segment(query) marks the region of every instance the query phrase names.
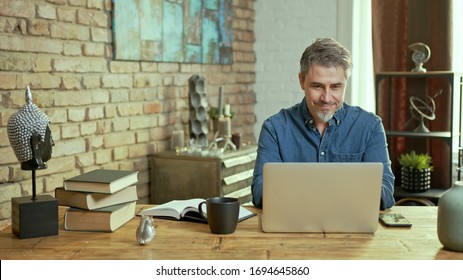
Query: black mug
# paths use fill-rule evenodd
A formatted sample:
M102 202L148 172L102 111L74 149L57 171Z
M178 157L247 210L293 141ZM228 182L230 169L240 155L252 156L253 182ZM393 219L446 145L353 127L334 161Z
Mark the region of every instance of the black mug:
M240 207L240 203L237 198L223 197L213 197L207 199L199 204L198 208L200 215L208 221L209 227L212 233L219 234L229 234L234 232L236 228L238 221ZM206 204L206 214L202 209L204 204Z

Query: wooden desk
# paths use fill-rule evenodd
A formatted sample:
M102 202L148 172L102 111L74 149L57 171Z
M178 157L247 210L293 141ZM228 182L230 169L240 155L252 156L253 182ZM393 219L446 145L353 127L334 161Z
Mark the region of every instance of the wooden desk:
M374 235L366 234L270 234L261 232L259 215L239 223L236 233L228 235L217 235L211 234L206 224L160 220L156 219L156 236L151 244L144 246L137 245L135 231L141 218L137 217L114 233L101 233L66 231L62 227L63 208L60 208L60 226L59 235L39 238L18 239L11 232L11 227L5 227L0 233L0 259L110 259L162 259L166 260L177 259L316 259L324 260L347 259L359 259L363 260L374 259L463 259L463 253L448 251L439 243L436 229L437 207L399 206L390 211L403 213L413 224L412 228L384 228L381 224ZM259 209L250 207L252 211L260 213Z

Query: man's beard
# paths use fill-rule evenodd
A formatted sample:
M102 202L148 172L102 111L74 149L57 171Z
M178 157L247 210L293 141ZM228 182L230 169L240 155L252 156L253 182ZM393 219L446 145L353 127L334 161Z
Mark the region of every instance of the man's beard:
M318 111L317 116L319 119L320 120L326 123L331 119L333 118L334 114L331 113L327 111L323 112L319 112Z

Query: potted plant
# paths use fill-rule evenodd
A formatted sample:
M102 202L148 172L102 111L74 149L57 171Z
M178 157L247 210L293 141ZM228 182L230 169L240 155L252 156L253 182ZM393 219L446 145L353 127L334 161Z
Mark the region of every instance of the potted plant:
M399 162L401 166L401 187L405 190L411 192L422 192L426 191L430 189L431 183L431 172L433 168L431 164L432 162L432 157L427 154L418 154L414 151L400 155Z

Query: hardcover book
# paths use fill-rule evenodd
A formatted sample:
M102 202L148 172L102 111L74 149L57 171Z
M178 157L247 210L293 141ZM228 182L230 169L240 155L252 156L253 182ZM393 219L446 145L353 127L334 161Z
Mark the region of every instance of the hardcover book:
M92 210L109 206L138 200L137 189L136 185L132 185L119 191L112 194L100 193L84 192L65 190L64 187L59 187L55 189L55 197L58 201L59 205L71 206L71 207L84 209L88 210Z
M64 189L69 190L86 192L107 193L114 193L127 187L136 184L138 181L138 171L116 170L101 169L97 169L92 171L64 180Z
M87 210L75 208L68 208L65 213L64 218L64 227L66 230L79 231L92 231L113 232L131 220L135 217L136 201L115 205L94 210Z
M199 213L198 207L200 203L205 201L204 199L196 198L195 199L179 200L174 200L160 205L145 209L139 212L140 216L147 215L152 216L156 218L166 219L170 219L182 221L194 221L198 222L207 223L207 220L202 217ZM257 215L242 206L240 206L239 218L238 221L240 222L251 217ZM205 210L206 206L202 208Z

